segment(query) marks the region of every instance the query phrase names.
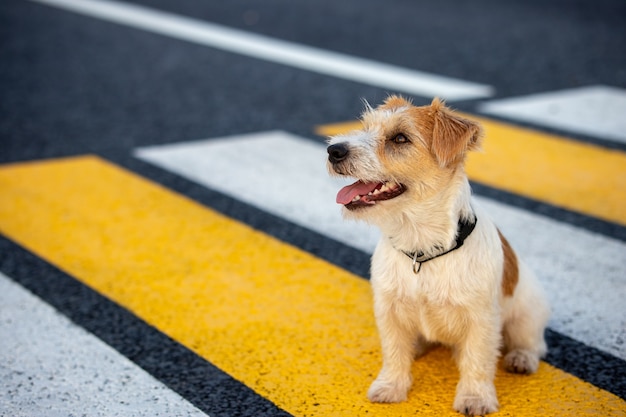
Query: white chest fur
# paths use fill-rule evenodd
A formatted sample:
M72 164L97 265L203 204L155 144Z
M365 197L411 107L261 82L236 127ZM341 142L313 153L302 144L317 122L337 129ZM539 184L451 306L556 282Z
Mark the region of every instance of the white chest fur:
M491 242L484 236L497 233L489 221L478 223L476 229L462 248L423 264L418 274L413 273L411 260L403 253L395 249L386 238L381 239L372 259L372 273L371 280L375 301L375 307L377 315L381 313L380 308L393 309L393 316L411 330L418 332L428 340L454 345L462 336L475 311L493 311L499 309L500 297L499 288L501 269L501 255L497 248L498 241Z

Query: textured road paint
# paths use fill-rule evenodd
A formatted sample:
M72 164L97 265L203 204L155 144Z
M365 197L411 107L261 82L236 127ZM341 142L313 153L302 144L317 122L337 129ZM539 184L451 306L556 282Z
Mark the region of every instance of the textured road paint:
M277 131L138 149L135 154L145 160L197 182L366 252L372 253L379 236L378 230L365 224L342 220L335 196L341 185L350 181L329 178L325 168L326 151L324 146L285 132ZM602 236L484 198L477 198L489 211L509 240L533 269L538 272L548 291L554 311L549 327L626 360L626 351L620 341L626 340L626 315L623 308L626 288L626 243Z
M325 167L327 155L323 145L280 131L272 131L252 134L135 149L134 155L146 161L183 176L193 181L217 190L298 224L312 229L356 248L370 252L374 249L379 233L377 228L363 224L356 228L351 223L344 220L335 199L338 190L352 180L329 177Z
M481 112L556 128L626 143L626 89L604 86L591 86L559 91L542 93L487 102L478 107Z
M436 349L414 365L415 385L408 402L395 405L370 404L363 395L379 367L380 353L373 321L368 283L338 268L225 217L93 156L36 163L11 165L0 168L0 230L15 241L84 282L190 348L294 415L403 415L421 414L434 415L458 415L450 411L458 374L446 349ZM591 415L618 416L626 412L626 402L542 362L538 373L531 376L510 375L499 370L496 384L501 402L501 415Z
M0 273L0 416L70 416L79 411L81 415L110 417L115 416L207 416L126 358L91 334L78 327L51 307Z
M408 93L425 96L441 96L451 100L489 97L493 95L493 87L398 67L369 60L276 39L207 22L128 3L105 0L32 0L37 2L167 36L285 65L349 80Z
M626 154L592 145L571 141L561 137L469 115L465 116L480 121L485 128L486 134L482 153L472 152L468 158L467 171L470 178L490 186L505 190L623 225L626 224ZM360 122L349 122L318 127L317 132L322 135L332 135L359 128Z

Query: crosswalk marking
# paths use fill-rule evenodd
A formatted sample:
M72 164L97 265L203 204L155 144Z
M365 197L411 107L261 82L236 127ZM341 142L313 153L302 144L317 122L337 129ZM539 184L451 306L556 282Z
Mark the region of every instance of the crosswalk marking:
M526 96L509 98L489 101L479 106L479 112L496 115L573 132L626 143L626 89L599 85L552 92L539 93Z
M487 132L483 147L483 152L473 152L468 156L467 171L472 180L501 189L542 201L622 225L626 224L626 154L592 145L568 140L564 138L471 115L465 115L481 122ZM321 126L316 130L321 135L332 135L358 128L360 122L349 122Z
M227 218L152 183L92 156L0 167L0 228L7 236L138 315L294 415L408 415L420 410L438 415L456 415L450 408L458 375L447 349L437 349L413 366L416 384L407 403L392 405L370 404L363 393L379 367L380 356L371 308L369 283L321 260ZM496 383L503 412L513 415L579 415L580 410L611 416L623 415L626 406L622 400L542 362L538 375L524 377L499 372Z
M326 152L323 145L284 132L274 131L209 140L141 148L135 154L145 160L197 182L354 247L372 253L379 235L376 229L363 223L350 222L342 219L334 197L341 184L349 180L330 179L325 169ZM487 199L477 198L491 214L514 246L538 273L547 287L555 311L550 326L556 330L625 359L626 353L618 341L626 339L626 330L622 305L626 278L623 273L626 269L626 244ZM601 278L590 280L593 275ZM600 327L597 320L603 320Z
M166 12L127 3L108 0L31 0L44 4L179 39L306 70L402 92L425 96L440 96L451 100L481 98L493 96L493 88L489 86L399 67L272 38Z
M356 248L371 252L379 235L378 229L363 224L356 228L351 224L343 220L339 209L335 202L336 193L348 180L329 177L325 169L326 152L321 145L282 131L271 131L202 141L186 142L170 145L140 148L135 151L135 155L140 158L272 213L305 227L310 228Z
M131 417L164 415L186 417L200 417L206 415L96 337L73 324L64 316L0 273L0 358L0 380L2 384L0 391L0 415L7 416L65 416L77 413L93 416L120 415Z

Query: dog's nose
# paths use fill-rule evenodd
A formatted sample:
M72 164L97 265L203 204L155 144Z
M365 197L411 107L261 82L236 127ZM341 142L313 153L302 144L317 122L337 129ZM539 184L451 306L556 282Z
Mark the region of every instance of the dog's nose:
M349 150L346 145L342 143L337 143L339 144L334 144L328 147L327 150L328 154L328 158L331 163L337 163L343 160L348 156Z

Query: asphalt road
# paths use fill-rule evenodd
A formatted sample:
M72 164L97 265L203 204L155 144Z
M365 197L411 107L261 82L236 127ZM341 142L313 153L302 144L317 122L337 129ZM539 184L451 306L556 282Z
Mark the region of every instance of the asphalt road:
M417 105L429 103L433 96L412 93L264 59L78 13L34 1L5 0L0 3L0 169L6 169L5 196L23 188L24 210L36 200L24 196L42 195L54 171L42 170L41 189L36 189L38 179L16 189L10 179L52 158L97 156L138 175L353 274L367 279L368 243L351 245L308 222L290 216L279 203L255 204L247 198L256 188L240 191L228 180L246 169L246 148L212 162L215 167L226 157L233 172L216 183L190 169L191 159L167 166L173 155L163 145L278 131L296 136L294 149L303 149L299 141L321 147L324 140L318 126L353 120L363 110L363 99L376 104L393 92L409 95ZM129 3L278 40L489 87L493 94L447 101L462 112L484 117L487 102L607 85L618 110L600 112L583 99L578 112L626 115L626 4L621 1L442 1L425 3L397 0L383 3L370 0L295 2L290 0L209 2L154 0ZM256 385L221 362L209 360L147 317L94 283L37 245L46 233L21 235L14 204L0 219L0 275L4 299L0 313L0 343L5 395L0 397L0 415L78 415L81 402L89 415L259 415L306 414L286 400L264 393L268 385ZM479 196L510 208L493 207L493 211L519 210L567 229L561 236L577 237L562 243L545 231L554 253L523 248L542 265L556 258L563 272L577 267L556 255L559 248L574 247L583 235L600 247L579 247L571 253L592 253L598 288L611 281L610 293L618 299L626 295L626 218L609 218L477 180L473 188ZM615 416L626 411L626 310L603 314L585 316L583 307L571 321L558 314L547 335L552 350L546 362L616 397L608 402ZM516 129L527 128L622 158L626 148L619 117L610 136L495 113L489 116ZM65 335L86 348L79 352L67 340L48 363L37 352L56 350L54 346L29 342L33 334ZM108 375L98 361L81 377L66 370L84 367L92 349L115 364ZM65 397L58 392L77 392L90 381L106 395L104 400L85 401L99 390ZM614 173L622 187L615 190L615 201L626 203L623 169ZM574 304L586 306L588 295L573 283ZM163 150L163 162L141 155L140 149ZM54 363L76 358L76 364L60 371ZM607 338L594 338L593 328L608 327ZM54 310L62 314L42 328L34 325L55 315ZM110 400L123 391L129 395L112 406ZM96 162L93 175L109 175ZM19 367L25 357L32 357L33 366ZM57 378L56 391L45 382ZM281 177L268 167L268 178ZM510 226L515 236L525 228ZM241 174L242 186L253 184ZM92 169L89 162L75 169ZM31 291L44 302L29 298ZM10 196L1 204L13 204ZM524 247L524 235L516 237Z
M278 128L308 135L312 125L353 119L362 110L360 98L376 103L387 95L387 91L174 40L53 9L30 2L8 0L2 3L1 30L2 91L0 132L4 144L0 159L6 162L178 141ZM148 2L154 7L286 40L436 74L493 85L499 98L598 84L624 86L626 82L624 59L624 6L622 2L524 2L503 4L495 1L465 3L442 1L424 8L409 2L399 2L383 6L377 2L320 2L300 4L287 1L230 3L181 1L177 2ZM472 110L472 103L456 103L458 108ZM427 100L416 96L416 102Z

